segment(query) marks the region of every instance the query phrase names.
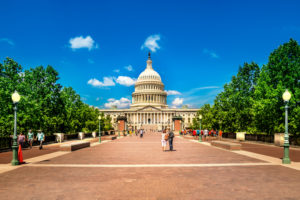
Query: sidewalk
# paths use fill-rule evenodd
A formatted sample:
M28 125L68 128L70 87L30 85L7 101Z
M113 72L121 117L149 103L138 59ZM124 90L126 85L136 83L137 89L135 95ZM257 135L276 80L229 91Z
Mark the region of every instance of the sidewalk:
M44 144L42 149L40 151L39 146L33 146L31 150L28 146L28 148L23 148L22 151L23 155L23 159L26 163L26 160L32 158L59 151L60 149L60 145L70 143L76 141L81 141L79 140L67 140L61 143L56 143ZM0 152L0 164L7 164L11 162L12 160L12 151L7 151L5 152ZM84 141L98 141L98 138L85 138Z

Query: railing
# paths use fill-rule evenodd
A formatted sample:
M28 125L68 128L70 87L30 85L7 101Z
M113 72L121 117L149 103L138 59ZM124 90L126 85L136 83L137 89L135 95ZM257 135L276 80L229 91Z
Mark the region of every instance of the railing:
M11 137L3 136L5 137L0 137L0 150L7 149L11 148L12 144L12 139Z
M0 151L5 151L11 149L12 143L12 137L7 136L4 136L0 137ZM56 142L56 136L54 135L46 135L45 139L44 144L47 143L52 143ZM65 134L65 140L74 140L78 139L78 133L73 133L75 134ZM85 137L92 137L92 133L87 133L86 132ZM34 140L33 145L39 145L39 142ZM26 141L24 145L24 147L28 147L29 145L27 141Z

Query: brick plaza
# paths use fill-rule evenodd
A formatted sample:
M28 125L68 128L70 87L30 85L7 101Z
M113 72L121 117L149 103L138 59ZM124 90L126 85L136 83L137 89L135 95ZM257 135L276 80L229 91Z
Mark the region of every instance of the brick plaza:
M300 165L299 161L300 151L294 148L291 152L291 157L294 162L290 165L282 165L280 160L282 148L268 145L245 143L241 151L230 151L211 146L207 142L200 143L196 141L176 137L174 141L175 151L161 152L160 133L146 133L143 139L135 136L128 136L116 140L100 143L93 143L90 147L71 152L60 152L57 144L45 146L44 150L40 151L36 148L29 150L24 150L24 158L27 163L17 167L12 167L8 164L11 152L0 153L0 183L1 199L75 199L154 199L164 200L175 199L300 199Z

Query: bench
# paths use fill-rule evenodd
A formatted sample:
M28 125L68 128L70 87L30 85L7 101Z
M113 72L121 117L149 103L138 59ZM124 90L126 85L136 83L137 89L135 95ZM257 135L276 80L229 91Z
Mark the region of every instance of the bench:
M220 141L212 141L211 144L213 146L219 147L224 149L231 150L241 150L241 144L228 142Z
M60 150L63 151L74 151L82 148L89 147L90 147L90 142L86 141L80 141L78 142L74 142L66 144L64 144L60 145Z
M117 136L113 135L109 136L101 136L101 141L109 140L113 140L117 139ZM88 140L92 143L95 142L97 142L99 141L99 137L94 138Z

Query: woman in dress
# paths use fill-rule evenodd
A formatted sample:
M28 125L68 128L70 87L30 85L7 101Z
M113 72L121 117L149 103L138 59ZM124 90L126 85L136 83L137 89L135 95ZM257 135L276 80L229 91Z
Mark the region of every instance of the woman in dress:
M162 151L165 151L166 149L167 142L166 137L167 136L166 133L167 135L166 130L163 130L161 136Z

